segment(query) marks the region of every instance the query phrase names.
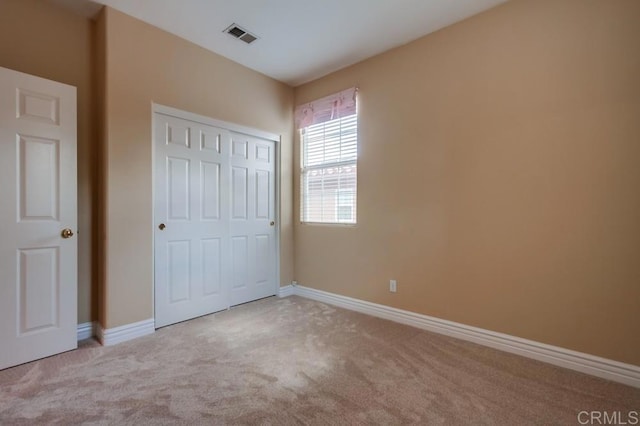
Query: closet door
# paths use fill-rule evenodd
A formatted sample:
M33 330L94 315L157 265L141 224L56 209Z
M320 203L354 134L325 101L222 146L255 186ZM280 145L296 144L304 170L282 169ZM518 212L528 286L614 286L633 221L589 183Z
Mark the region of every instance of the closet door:
M154 134L155 142L155 312L156 327L161 327L228 308L228 241L228 211L223 207L229 203L229 158L230 136L227 130L156 113Z
M226 309L232 306L276 294L276 249L275 202L276 198L275 153L275 142L257 137L232 132L224 128L156 112L154 119L155 162L154 166L155 282L155 312L156 328Z
M275 142L236 133L231 133L231 188L230 219L231 285L230 289L231 305L244 303L273 295L276 287L275 190Z

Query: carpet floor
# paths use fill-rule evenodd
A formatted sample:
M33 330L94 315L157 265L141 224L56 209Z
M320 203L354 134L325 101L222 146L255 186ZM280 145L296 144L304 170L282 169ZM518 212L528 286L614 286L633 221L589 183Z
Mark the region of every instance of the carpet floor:
M398 424L502 424L506 425L543 424L577 424L580 411L620 412L623 417L631 411L640 411L640 390L456 339L293 296L284 299L270 298L158 330L155 334L105 348L92 341L81 342L80 349L0 371L0 425L61 424L112 425L305 424L323 425Z

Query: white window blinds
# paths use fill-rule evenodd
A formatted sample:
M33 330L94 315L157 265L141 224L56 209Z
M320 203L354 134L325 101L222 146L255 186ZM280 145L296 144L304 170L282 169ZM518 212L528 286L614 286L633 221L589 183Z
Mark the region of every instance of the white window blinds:
M357 146L358 140L355 89L334 95L334 102L326 101L332 97L323 98L319 104L312 103L307 105L307 114L297 123L308 124L301 128L301 140L302 144L301 155L301 221L306 222L356 224L357 190ZM352 98L345 99L345 93Z

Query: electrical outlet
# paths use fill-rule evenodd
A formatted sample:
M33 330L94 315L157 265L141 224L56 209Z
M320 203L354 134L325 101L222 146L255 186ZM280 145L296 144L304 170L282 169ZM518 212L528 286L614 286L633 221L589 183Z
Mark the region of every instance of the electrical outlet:
M389 285L389 291L394 293L397 292L397 281L395 280L390 280Z

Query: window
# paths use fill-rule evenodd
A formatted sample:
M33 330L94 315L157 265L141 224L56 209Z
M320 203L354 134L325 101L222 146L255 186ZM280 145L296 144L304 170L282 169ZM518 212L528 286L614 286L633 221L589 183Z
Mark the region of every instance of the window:
M355 106L355 88L312 103L307 106L306 115L298 107L296 114L305 126L301 127L301 222L356 224L357 176L357 144L358 140L357 117ZM310 113L315 115L309 120ZM303 123L306 117L308 123Z

